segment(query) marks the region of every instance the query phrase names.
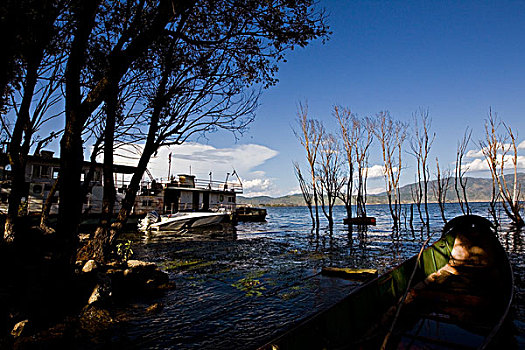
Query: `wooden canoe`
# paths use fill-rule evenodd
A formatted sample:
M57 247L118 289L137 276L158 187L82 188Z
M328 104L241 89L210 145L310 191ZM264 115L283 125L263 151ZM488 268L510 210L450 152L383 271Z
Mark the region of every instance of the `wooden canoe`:
M478 216L459 216L445 225L440 239L421 253L420 260L416 255L388 272L359 287L337 304L312 316L264 345L260 349L380 349L386 334L390 332L386 348L449 349L484 349L504 341L501 330L510 308L513 295L513 278L511 265L490 221ZM408 287L412 274L413 278Z

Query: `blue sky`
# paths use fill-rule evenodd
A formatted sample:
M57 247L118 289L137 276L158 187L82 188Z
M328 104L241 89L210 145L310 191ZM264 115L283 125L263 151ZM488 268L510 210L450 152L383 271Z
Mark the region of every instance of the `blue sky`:
M269 194L276 195L289 193L297 188L292 166L292 160L304 161L304 153L292 132L298 101L308 101L311 116L322 120L329 128L336 129L330 112L335 104L347 106L360 116L372 115L382 110L389 110L394 118L409 122L412 114L420 107L428 108L436 137L431 153L432 158L439 157L442 164L453 163L457 144L467 125L473 129L471 149L476 149L478 140L483 136L483 124L490 107L519 133L525 125L525 3L496 1L449 2L323 1L320 6L325 7L329 15L328 22L334 34L326 44L315 42L305 48L291 52L280 68L278 85L264 92L256 119L249 131L236 143L263 145L279 153L253 169L272 181L272 187L265 187ZM210 143L218 147L235 147L233 137L221 134L210 137ZM409 163L403 171L402 183L413 182L414 168L409 155L405 153L405 158ZM376 145L370 158L370 166L381 163ZM382 179L370 181L371 188L383 187ZM472 173L480 177L484 173Z
M483 124L490 107L519 134L525 123L525 1L413 1L321 1L319 5L327 10L329 24L333 34L324 45L319 41L289 53L278 74L279 84L263 92L255 121L239 140L226 133L216 133L203 140L173 149L175 173L187 173L191 164L193 174L206 179L212 170L215 179L222 179L233 166L244 180L246 195L266 195L276 196L296 192L298 188L291 161L304 162L304 153L292 131L295 124L297 104L307 100L312 118L321 119L328 129L335 131L335 124L331 112L334 104L349 107L360 116L372 116L382 110L388 110L393 117L408 122L419 107L428 108L436 138L431 151L431 160L438 156L443 167L454 162L457 143L468 125L473 129L471 151L478 149L477 141L483 136ZM166 172L167 149L149 164L152 172L160 178ZM414 182L413 158L405 152L406 167L402 174L402 184ZM381 163L377 143L371 150L370 167ZM370 191L375 192L384 187L383 180L378 178L369 180ZM487 173L477 171L471 175L484 177Z

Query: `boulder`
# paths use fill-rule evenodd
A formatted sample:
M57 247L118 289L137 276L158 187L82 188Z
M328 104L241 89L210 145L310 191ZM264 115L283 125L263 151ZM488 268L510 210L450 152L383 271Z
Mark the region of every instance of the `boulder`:
M95 260L88 260L84 265L82 269L82 272L87 273L89 273L96 270L98 267L98 265Z
M112 325L116 322L108 310L99 307L94 305L86 305L83 309L80 315L79 322L82 329L90 333L97 333L108 329Z
M11 335L15 338L17 338L23 335L28 331L30 324L29 320L26 319L17 323L16 323L11 332Z
M97 276L98 282L90 296L88 301L88 305L96 303L100 304L105 303L109 300L112 295L112 280L108 275L104 274L100 274Z
M138 260L128 260L127 263L127 267L130 269L156 269L157 267L155 263L142 261Z
M139 291L155 291L160 290L159 286L167 285L169 282L168 274L160 270L155 263L147 262L136 260L129 260L127 263L127 267L121 272L115 269L108 270L108 274L111 275L113 282L115 283L114 288L120 292L126 294Z

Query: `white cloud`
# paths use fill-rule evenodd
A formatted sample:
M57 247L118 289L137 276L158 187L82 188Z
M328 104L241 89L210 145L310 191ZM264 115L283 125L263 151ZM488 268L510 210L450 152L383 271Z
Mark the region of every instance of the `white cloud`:
M257 178L250 180L242 180L243 186L243 195L247 197L264 196L269 196L273 197L282 196L282 191L275 183L276 179L272 178Z
M376 178L383 177L384 175L384 166L380 165L373 165L373 166L368 168L368 178Z
M276 156L278 152L265 146L254 144L238 145L227 148L219 148L209 145L191 142L186 144L168 147L162 147L150 160L148 167L153 177L163 182L168 178L169 156L171 152L171 175L184 174L190 173L201 179L208 180L210 171L214 181L224 181L228 173L232 173L234 168L243 180L244 194L252 196L266 194L278 193L277 188L274 183L274 179L265 178L265 172L260 170L253 170L258 166L262 165L268 160ZM115 163L131 165L136 165L144 145L121 145L115 152ZM236 180L230 176L229 181ZM98 160L102 162L102 155Z
M384 176L384 169L385 169L383 165L372 165L374 166L368 168L368 178L371 179L380 178ZM394 166L393 171L395 174L398 170L398 168Z
M483 150L488 148L486 147L483 148L474 150L470 150L464 155L468 158L484 158L484 155ZM497 146L498 150L498 154L501 154L503 149L507 150L508 152L512 152L512 144L510 143L498 143ZM521 149L525 149L525 141L523 141L517 145L518 150Z
M243 187L246 192L260 192L269 190L273 185L272 181L271 180L266 178L267 179L260 179L244 180L243 183Z
M484 157L484 155L482 149L478 150L469 150L465 155L466 158L475 158Z
M465 165L465 169L468 169L468 171L489 171L488 164L484 158L479 158L473 160ZM514 167L513 161L514 163L513 156L507 155L504 159L504 165L506 170L512 170ZM518 169L525 169L525 156L517 156L517 165Z
M487 171L489 170L487 162L486 163L485 159L481 159L477 158L479 159L475 159L470 162L466 164L465 163L464 169L468 169L468 171Z

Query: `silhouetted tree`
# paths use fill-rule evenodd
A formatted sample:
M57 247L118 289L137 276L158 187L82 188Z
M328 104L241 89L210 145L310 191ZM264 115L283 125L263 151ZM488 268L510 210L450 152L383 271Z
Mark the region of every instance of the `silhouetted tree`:
M36 133L43 124L59 115L50 109L60 101L59 89L61 82L61 72L64 55L59 50L64 47L62 41L67 35L62 24L58 23L66 7L66 1L36 1L22 0L15 7L10 0L3 6L13 11L3 16L1 21L4 25L7 18L16 18L21 23L12 23L12 28L3 32L8 41L14 41L11 47L6 47L2 59L7 66L2 65L2 70L12 70L6 74L2 74L0 85L4 97L10 96L10 103L2 102L4 108L0 110L0 116L4 130L9 138L8 158L11 169L11 188L3 236L6 242L12 242L15 238L16 229L15 224L25 187L25 174L27 159L31 146L39 139ZM51 139L59 135L55 133L51 133ZM50 140L45 136L41 144ZM12 89L12 84L17 85L17 89ZM8 110L12 113L2 115ZM19 36L13 40L12 35Z
M196 7L190 2L178 9L170 9L175 15L148 47L147 56L140 57L137 61L153 67L150 73L148 86L144 89L143 100L147 102L141 129L146 132L141 135L130 135L130 141L141 140L145 142L135 171L128 186L117 218L106 233L96 240L104 240L105 253L97 250L95 257L102 260L111 249L134 204L136 194L150 158L161 146L181 144L195 135L202 135L219 129L240 132L253 120L260 89L276 84L277 63L284 58L284 53L295 45L304 46L311 40L326 34L322 13L317 13L309 2L273 5L237 1L223 2L219 5L213 1L200 1ZM111 85L105 84L105 97Z

